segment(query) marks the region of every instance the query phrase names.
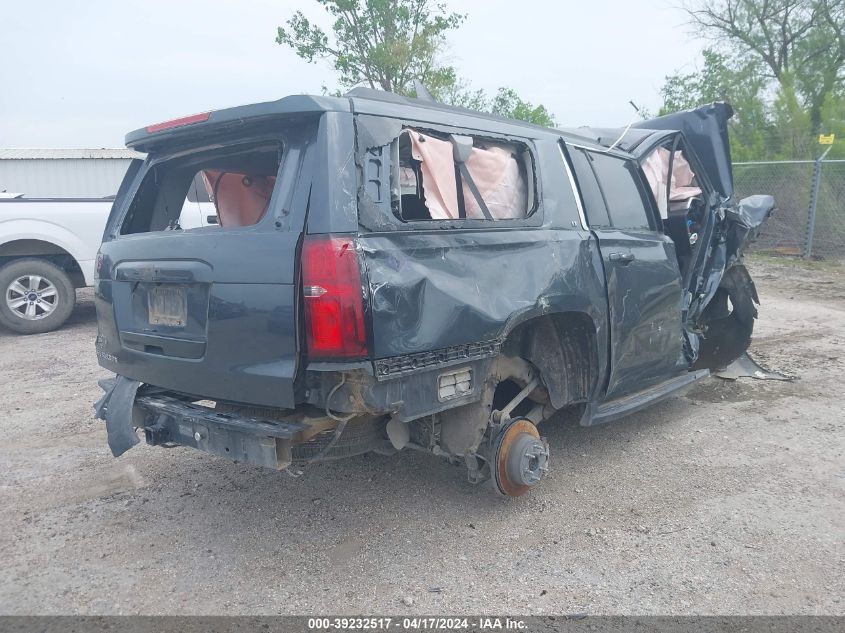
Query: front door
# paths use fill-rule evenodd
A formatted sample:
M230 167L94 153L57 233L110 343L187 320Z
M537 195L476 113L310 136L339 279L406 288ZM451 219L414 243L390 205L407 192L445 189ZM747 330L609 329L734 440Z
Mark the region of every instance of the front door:
M673 242L658 229L651 202L635 161L605 153L570 148L570 153L584 201L586 218L601 252L607 284L611 342L610 371L605 398L610 399L630 393L675 375L687 368L683 352L682 307L682 281Z

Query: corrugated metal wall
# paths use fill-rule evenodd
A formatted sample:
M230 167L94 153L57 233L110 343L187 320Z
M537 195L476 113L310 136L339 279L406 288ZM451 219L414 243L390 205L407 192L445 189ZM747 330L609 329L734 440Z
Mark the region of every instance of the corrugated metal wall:
M115 195L129 165L130 159L114 158L80 159L70 158L68 159L16 159L12 160L0 159L0 191L23 193L28 198L96 198Z

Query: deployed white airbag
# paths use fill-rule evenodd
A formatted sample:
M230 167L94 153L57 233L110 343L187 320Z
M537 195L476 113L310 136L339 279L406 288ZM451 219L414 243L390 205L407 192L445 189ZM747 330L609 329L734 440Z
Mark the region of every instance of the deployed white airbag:
M473 147L465 165L494 220L523 218L528 210L527 189L513 146L491 143L485 148ZM452 143L408 129L412 145L412 157L421 163L422 181L426 203L432 219L456 219L460 218ZM463 196L467 219L484 219L484 215L468 184L463 182Z
M669 166L670 151L662 147L658 147L643 160L642 168L654 195L662 219L667 219L668 215L667 202L667 186ZM695 184L695 175L682 151L674 151L674 157L672 161L672 179L668 199L673 202L686 200L701 195L703 191Z

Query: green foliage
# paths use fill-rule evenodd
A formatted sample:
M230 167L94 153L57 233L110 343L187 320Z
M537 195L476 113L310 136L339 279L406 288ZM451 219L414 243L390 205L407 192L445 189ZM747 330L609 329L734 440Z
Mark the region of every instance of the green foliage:
M659 113L661 115L680 110L691 109L701 104L727 100L735 108L735 114L730 124L733 159L738 161L754 159L762 155L769 144L770 136L776 132L768 118L764 98L767 82L761 75L759 65L753 61L743 60L735 66L728 57L712 49L706 49L702 52L703 64L699 71L668 76L661 91L663 103Z
M418 79L435 89L455 82L455 71L451 66L439 64L437 58L447 32L457 28L466 17L457 13L447 13L445 4L429 0L317 0L334 19L331 29L332 37L298 10L287 22L286 27L278 27L276 43L289 46L302 58L309 62L319 59L328 59L338 73L340 85L347 88L360 84L405 95L413 93L413 79Z
M661 113L690 108L703 103L725 100L733 104L736 114L731 123L732 152L735 160L794 159L813 158L821 152L816 140L819 133L835 131L842 124L845 111L845 2L841 0L698 0L687 7L692 23L701 35L712 40L715 45L703 51L703 64L697 72L668 76L661 92L664 101ZM842 145L838 143L831 155L840 153Z
M489 110L494 113L507 118L516 119L547 127L554 127L556 123L552 114L541 104L536 106L520 98L512 88L501 87L493 98Z
M826 134L835 134L836 139L827 158L832 159L845 159L845 91L841 91L829 96L822 109L822 118L824 122L824 127L823 132Z
M284 27L278 27L276 41L293 49L299 57L309 62L321 59L329 61L337 72L341 87L348 88L361 84L407 96L415 96L414 80L419 79L438 101L546 126L555 125L553 117L544 106L522 100L513 89L503 87L492 97L481 90L471 90L458 76L454 67L440 62L446 33L458 28L465 19L465 15L447 12L445 4L434 0L316 0L332 17L331 35L308 19L300 10L294 13ZM328 94L339 93L324 86L323 91Z
M519 120L546 127L556 127L556 122L552 114L542 105L535 105L522 99L514 89L507 87L500 87L495 95L491 96L481 89L474 90L470 89L463 83L456 83L449 90L437 95L442 102L467 108L478 111L491 113L507 118Z

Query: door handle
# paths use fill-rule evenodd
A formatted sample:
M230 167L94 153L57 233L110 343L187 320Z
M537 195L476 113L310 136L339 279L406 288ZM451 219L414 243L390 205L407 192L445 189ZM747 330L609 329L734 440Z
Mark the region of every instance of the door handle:
M609 254L609 260L612 262L616 262L621 264L626 265L630 263L635 260L635 255L629 252L625 253L614 252Z

